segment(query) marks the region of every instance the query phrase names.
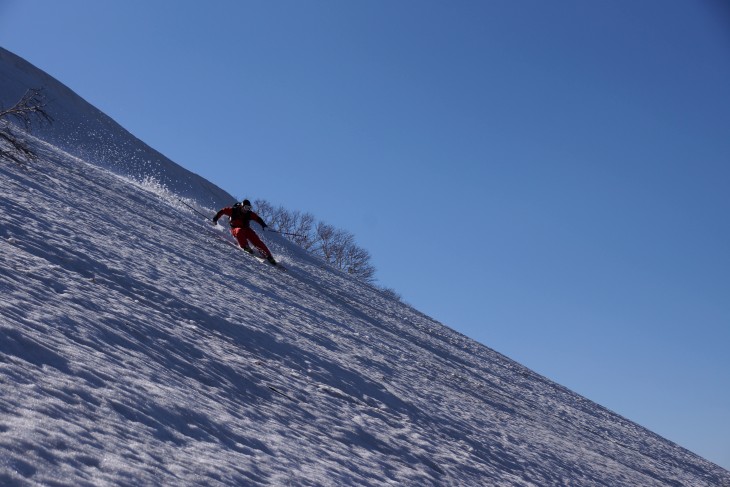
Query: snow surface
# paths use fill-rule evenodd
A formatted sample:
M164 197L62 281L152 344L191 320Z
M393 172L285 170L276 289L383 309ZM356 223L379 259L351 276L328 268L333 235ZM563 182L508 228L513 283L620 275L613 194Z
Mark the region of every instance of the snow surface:
M210 185L161 156L151 165L135 156L152 151L117 127L111 135L113 150L59 144L63 129L44 139L30 139L42 156L26 167L0 160L0 486L167 485L220 485L605 486L730 486L730 473L444 326L373 287L350 278L271 233L262 233L273 253L290 271L282 273L224 242L228 231L211 225L183 202L212 217ZM0 88L21 78L34 88L40 80L53 88L68 114L92 126L100 115L45 78L4 51L0 53ZM88 153L113 155L113 162L86 159ZM114 145L121 138L131 141L125 146Z
M10 106L21 98L29 88L42 88L48 102L48 110L55 119L54 124L37 126L33 129L35 134L69 153L96 165L110 169L116 173L138 179L153 178L161 184L175 188L176 193L181 196L195 198L206 205L219 206L230 203L233 197L220 188L197 175L179 166L135 137L106 115L88 103L64 85L12 53L0 47L0 106Z

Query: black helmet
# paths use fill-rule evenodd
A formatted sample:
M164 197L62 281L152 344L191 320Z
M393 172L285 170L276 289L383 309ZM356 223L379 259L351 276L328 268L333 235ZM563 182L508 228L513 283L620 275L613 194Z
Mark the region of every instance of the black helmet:
M249 209L250 211L252 204L251 206L251 202L247 199L244 199L241 203L241 204L244 208L245 209ZM246 208L247 207L249 208Z

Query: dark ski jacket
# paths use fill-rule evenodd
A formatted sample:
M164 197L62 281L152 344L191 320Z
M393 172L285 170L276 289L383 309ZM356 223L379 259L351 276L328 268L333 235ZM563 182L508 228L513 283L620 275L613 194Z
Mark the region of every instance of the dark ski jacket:
M259 215L252 211L246 211L239 205L235 205L232 207L226 207L222 209L214 216L214 221L217 221L221 216L225 215L229 217L229 223L232 228L249 228L250 221L252 220L260 224L262 228L267 228L266 224Z

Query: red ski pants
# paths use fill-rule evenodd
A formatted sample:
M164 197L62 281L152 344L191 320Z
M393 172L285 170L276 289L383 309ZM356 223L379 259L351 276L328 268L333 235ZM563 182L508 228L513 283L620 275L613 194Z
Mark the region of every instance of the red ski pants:
M247 227L238 227L231 230L232 234L236 239L241 247L244 248L248 246L249 240L252 244L252 245L261 251L266 258L271 257L272 254L268 248L264 243L252 229Z

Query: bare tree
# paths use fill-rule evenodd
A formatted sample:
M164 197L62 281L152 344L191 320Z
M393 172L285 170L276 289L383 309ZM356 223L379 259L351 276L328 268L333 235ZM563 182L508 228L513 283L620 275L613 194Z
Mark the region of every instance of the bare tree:
M326 261L336 267L366 282L374 282L375 269L370 262L371 257L368 251L356 245L354 236L348 232L323 223L318 223L316 227L316 239L313 249L315 254L319 255Z
M332 250L330 262L340 269L347 270L350 250L354 245L354 236L348 232L341 230L335 230L335 231L332 237L332 242L331 246Z
M33 149L16 130L23 130L29 133L34 123L52 123L53 119L46 111L46 100L42 89L29 89L18 102L8 108L0 107L0 158L7 159L20 164L34 160L36 155Z
M366 282L372 283L375 279L375 268L370 262L371 257L368 251L352 243L346 250L344 263L342 268L351 275L353 275Z
M258 199L254 201L254 205L256 213L260 216L266 221L271 221L273 214L273 206L267 201L262 199Z
M296 225L292 232L292 241L306 250L310 250L313 246L314 242L311 236L315 223L315 219L313 215L309 213L301 213L297 212L298 217Z
M313 248L313 253L321 257L329 263L333 253L333 240L335 229L333 226L319 221L315 228L315 240Z
M313 214L296 211L290 211L281 206L275 208L265 200L259 199L254 202L258 214L274 228L283 233L285 237L311 253L318 256L328 263L366 282L374 282L375 269L370 262L371 257L368 251L356 245L354 236L350 233L323 222L317 222Z
M296 226L297 212L291 212L280 206L277 208L276 215L274 222L280 231L286 233L293 233L293 231Z

